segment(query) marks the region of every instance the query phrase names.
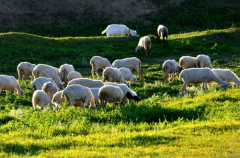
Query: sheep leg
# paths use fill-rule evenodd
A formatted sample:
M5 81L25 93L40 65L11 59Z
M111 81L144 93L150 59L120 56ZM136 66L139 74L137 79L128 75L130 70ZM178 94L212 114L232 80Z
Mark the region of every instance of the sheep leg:
M148 56L147 49L145 51L145 55Z
M93 80L95 77L94 72L95 68L93 64L92 67L92 72Z
M165 74L164 72L164 77L166 84L168 81L167 78L168 80L168 75L169 73L167 71Z
M73 106L74 106L74 100L72 99L70 99L70 105Z
M184 90L186 94L186 90L187 84L185 81L184 84L182 88L182 94L184 94Z
M207 84L207 80L205 80L205 89L208 90Z
M99 79L98 69L100 68L96 67L95 70L96 74L98 77Z

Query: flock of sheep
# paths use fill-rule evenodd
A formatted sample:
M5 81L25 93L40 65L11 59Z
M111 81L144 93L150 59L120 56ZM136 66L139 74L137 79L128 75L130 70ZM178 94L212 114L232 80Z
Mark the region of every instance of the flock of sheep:
M115 60L111 65L108 59L98 56L91 57L90 63L92 67L92 73L93 79L82 78L82 75L74 69L73 65L66 64L62 65L58 68L44 64L35 65L28 62L21 62L17 67L19 82L22 80L25 81L30 76L32 81L30 86L34 91L32 98L32 104L34 108L43 109L48 103L58 110L65 101L70 105L79 107L83 105L87 106L89 103L91 108L95 107L98 104L103 104L105 107L107 103L113 103L113 105L129 99L133 99L136 101L142 101L135 92L131 90L131 84L136 84L137 78L132 73L133 69L137 71L140 80L144 80L141 70L141 61L135 57ZM212 69L210 57L206 55L199 55L196 57L184 56L179 59L179 64L174 60L166 60L163 64L164 78L166 82L175 78L176 75L185 82L182 88L182 95L186 89L188 83L203 83L203 90L207 88L207 83L216 82L224 89L229 87L228 82L235 82L236 86L240 86L240 80L230 69ZM17 95L22 96L24 92L19 85L15 77L4 75L0 75L0 93L3 89L8 93L9 90L13 90ZM106 32L107 36L124 35L129 34L136 35L137 33L124 25L115 25L109 25L102 33ZM137 51L144 47L146 55L150 54L151 44L151 40L149 36L145 36L140 39L135 51ZM157 38L163 37L165 47L166 44L164 38L168 39L168 29L162 25L157 28ZM102 77L103 75L103 81L99 80L94 80L96 74L99 78L98 69L103 68ZM129 88L127 85L127 81L129 81ZM110 82L105 83L103 82L107 80ZM171 79L167 79L169 75ZM119 84L113 83L118 82Z

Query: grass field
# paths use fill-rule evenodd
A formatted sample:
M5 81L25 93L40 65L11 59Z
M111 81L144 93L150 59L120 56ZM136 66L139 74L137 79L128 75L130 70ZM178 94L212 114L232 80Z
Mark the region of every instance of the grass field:
M177 79L165 84L161 65L167 59L173 59L177 60L184 55L196 56L200 54L205 54L211 57L213 68L229 68L240 76L239 56L240 50L240 28L228 28L230 29L200 31L169 35L169 47L164 48L162 41L157 41L156 37L152 35L152 48L151 55L146 58L143 50L135 54L134 50L140 37L114 37L108 38L104 36L86 37L67 37L53 38L24 33L10 32L0 34L0 60L1 64L0 73L17 76L16 66L23 61L28 61L35 64L43 63L58 67L66 63L72 64L83 76L91 78L91 68L89 61L93 55L99 55L107 58L112 62L116 59L135 56L142 60L142 69L145 80L139 81L132 88L143 100L137 103L131 100L120 106L113 107L109 104L106 108L100 107L94 109L84 108L64 107L59 111L48 108L43 111L33 109L31 101L33 92L30 88L30 80L27 84L19 83L25 92L23 97L16 96L12 93L6 95L4 91L0 95L0 157L119 157L240 157L240 151L240 93L238 88L231 88L227 90L222 90L219 85L215 84L208 90L203 92L200 85L189 85L187 94L183 97L180 93L182 82Z

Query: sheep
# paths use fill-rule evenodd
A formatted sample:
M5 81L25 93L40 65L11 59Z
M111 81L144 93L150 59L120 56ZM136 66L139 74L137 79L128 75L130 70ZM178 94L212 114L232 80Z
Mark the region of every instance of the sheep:
M107 37L112 36L120 36L118 35L125 36L126 34L130 35L130 34L134 36L138 35L137 34L137 31L135 30L136 31L129 29L126 25L120 24L110 24L112 25L108 25L106 29L104 31L103 30L101 34L107 33L106 34Z
M56 67L53 67L49 65L43 64L38 64L33 70L32 75L33 73L34 79L35 79L39 77L41 77L52 78L60 89L62 89L64 85L65 84L61 83L60 76L59 78L58 72Z
M98 97L99 89L101 88L90 88L91 91L93 95L95 100L95 104L98 105Z
M141 80L145 79L143 77L143 73L141 71L141 62L138 58L134 57L130 58L127 58L115 60L112 64L113 67L117 68L126 67L124 68L129 68L131 71L136 70L138 73L140 80Z
M168 28L162 25L159 25L157 29L157 39L160 39L162 37L163 38L164 46L165 48L167 41L168 43ZM166 44L165 41L165 37L166 39Z
M198 68L209 67L211 69L212 69L210 57L206 55L198 55L196 58L196 63Z
M127 85L123 84L117 84L110 82L106 82L108 83L104 83L104 85L108 85L119 86L117 87L121 88L122 91L124 96L123 99L123 100L132 99L133 99L138 102L141 101L141 98L138 97L136 93L129 88L128 89Z
M106 67L108 68L104 69L103 74L103 83L106 79L107 80L111 82L115 82L124 83L128 84L127 83L124 79L119 69L110 67Z
M145 36L141 38L140 38L139 42L136 48L135 47L135 52L136 52L142 49L143 47L145 50L145 54L146 56L150 55L151 45L151 40L149 36Z
M90 61L90 63L92 66L92 73L93 79L95 78L94 73L94 71L99 78L98 69L100 68L105 69L107 67L111 67L111 65L108 59L107 58L103 58L99 56L93 56Z
M128 80L129 82L129 86L131 89L131 82L134 84L136 84L137 78L134 76L133 75L131 71L130 70L130 69L123 67L118 69L120 70L120 71L122 75L124 80Z
M237 87L240 87L240 81L238 77L235 73L228 69L212 69L213 72L222 80L228 82L234 82Z
M124 96L122 90L117 86L109 85L105 85L99 89L98 97L100 105L101 104L103 104L103 106L106 106L107 102L109 103L113 103L113 105L117 103L121 103Z
M76 84L91 88L99 88L103 86L105 84L100 80L94 80L83 78L79 78L71 80L68 84L68 86L71 85Z
M78 78L82 78L82 76L79 72L75 71L70 71L67 76L67 81L69 82L74 79Z
M68 73L75 70L73 66L74 65L65 64L63 65L61 65L59 69L59 73L61 81L61 82L65 82L64 83L65 88L67 84L67 77Z
M64 101L65 103L65 99L66 98L62 97L62 92L64 91L59 91L57 92L53 95L52 102L59 107L62 107L59 105L63 105ZM82 105L82 101L75 101L74 104L75 107L81 107Z
M95 104L95 100L93 95L90 89L90 88L79 85L70 85L68 86L63 90L61 98L65 96L68 101L70 105L74 106L74 101L80 101L85 102L85 106L87 106L90 101L90 106L88 107L92 108L96 106Z
M34 109L37 108L41 109L42 111L46 105L49 104L57 109L60 108L57 105L53 104L49 97L48 96L44 91L40 90L36 90L33 94L32 99L32 104Z
M168 79L168 74L170 74L170 77L169 82L172 78L174 81L175 73L176 73L178 77L179 75L182 70L182 66L179 66L175 60L166 60L163 64L162 66L164 73L165 82L168 82L167 77Z
M32 64L28 62L22 62L18 64L17 68L19 80L19 82L22 78L24 82L28 76L29 77L30 77L32 81L33 79L33 77L32 72L34 68L36 65L34 64ZM23 75L23 79L22 77Z
M36 90L41 90L44 83L49 82L53 83L58 89L59 90L60 90L57 86L55 82L54 82L52 78L40 77L37 78L33 81L31 83L30 88Z
M186 69L181 72L179 80L183 79L184 83L183 87L182 88L182 94L184 94L184 90L186 93L186 88L188 83L195 83L193 84L199 83L203 83L202 89L204 90L204 83L205 85L205 89L207 89L207 83L213 82L214 81L221 85L221 87L225 89L229 87L227 83L219 78L211 69L207 68L189 68L191 69Z
M196 58L195 57L187 56L182 56L179 60L179 65L183 67L185 69L193 68L197 68L196 62Z
M5 93L8 94L9 90L15 91L13 92L19 96L23 96L24 93L23 88L22 90L16 79L14 76L0 75L0 94L3 90L7 92Z
M47 82L45 83L44 83L42 87L42 91L43 91L47 94L50 99L52 99L53 95L58 91L57 85L56 87L52 82Z

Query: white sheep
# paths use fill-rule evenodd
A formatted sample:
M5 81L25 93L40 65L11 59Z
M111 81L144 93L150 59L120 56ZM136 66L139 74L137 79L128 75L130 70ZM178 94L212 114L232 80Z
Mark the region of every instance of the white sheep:
M160 39L162 37L163 38L164 46L165 47L166 46L165 39L166 38L167 43L168 41L168 28L162 25L159 25L157 29L157 39Z
M47 82L45 83L44 83L42 87L42 91L43 91L47 94L50 99L52 99L53 95L58 91L57 85L56 87L52 82Z
M151 38L149 36L145 36L141 38L140 38L139 42L136 48L135 47L135 52L136 52L142 49L143 47L145 50L145 52L146 56L150 55L151 45Z
M182 94L183 94L185 90L186 93L186 88L188 83L192 83L196 84L199 83L203 83L202 89L204 90L204 86L205 84L205 89L207 89L207 83L216 82L221 85L221 87L225 89L225 88L229 88L228 83L224 81L219 78L211 69L207 68L189 68L191 69L186 69L181 72L179 80L183 79L184 83L184 84L182 88Z
M124 79L122 75L122 74L119 69L110 67L106 67L108 68L104 69L103 74L103 83L106 79L107 80L110 82L115 82L124 83L128 84L127 83Z
M106 106L107 103L113 103L113 105L117 103L121 103L124 96L122 90L117 86L109 85L105 85L99 89L98 97L100 105L101 104L103 104L103 106Z
M106 58L105 58L98 56L93 56L90 61L90 63L92 66L92 73L93 79L95 78L94 71L99 78L98 69L100 68L105 69L107 67L111 67L111 65L108 59Z
M22 90L16 79L14 76L0 75L0 94L3 90L4 92L5 90L7 95L9 91L10 90L14 91L14 93L20 96L23 96L24 93L23 88Z
M108 25L106 29L103 31L102 32L103 35L105 32L107 37L112 36L120 36L118 35L125 36L127 34L135 36L137 35L137 31L135 30L136 31L129 29L126 25L120 24L110 24L112 25Z
M182 56L179 60L179 65L183 67L185 69L193 68L197 68L196 59L195 57L187 56Z
M128 87L126 86L128 85L122 84L117 84L110 82L106 82L108 83L104 83L104 85L108 85L119 86L117 87L121 88L122 91L124 96L123 99L123 100L132 99L138 102L139 101L141 101L141 98L138 97L137 94Z
M92 108L96 106L95 104L95 100L93 95L90 89L90 88L79 85L70 85L68 86L64 89L62 93L62 97L64 97L65 96L67 100L70 104L70 105L74 106L74 102L77 101L81 101L85 103L85 107L86 106L90 103L90 106L88 107Z
M75 70L73 66L74 65L64 64L60 66L59 71L60 78L63 83L64 81L64 86L68 85L67 84L67 77L68 73Z
M74 79L78 78L82 78L82 76L79 72L75 71L70 71L67 76L67 81L69 82Z
M85 78L77 78L72 80L68 83L68 87L70 85L76 84L91 88L99 88L103 86L105 84L100 80L93 80Z
M27 77L30 77L32 81L34 77L33 78L32 72L36 65L34 64L32 64L28 62L22 62L18 64L17 69L18 73L19 81L22 79L25 81ZM23 75L23 79L22 77Z
M212 69L210 57L206 55L198 55L196 58L196 63L198 68L210 67L208 68Z
M175 73L176 73L178 77L181 71L182 71L182 67L178 65L176 61L174 60L166 60L163 64L162 66L164 73L165 82L168 82L168 74L170 74L170 77L169 82L172 78L174 81Z
M132 84L136 84L137 78L134 76L133 75L130 69L123 67L118 69L120 70L120 71L122 75L124 80L127 81L129 81L129 87L131 87L131 81L132 83Z
M33 81L31 83L30 88L32 89L33 88L35 90L41 90L44 83L49 82L53 83L57 88L57 86L55 82L54 82L52 78L40 77L38 78L37 78ZM58 89L59 91L59 88Z
M98 105L98 97L99 89L101 88L90 88L91 91L93 95L95 100L95 104Z
M59 91L57 92L53 95L52 102L57 106L60 108L63 104L65 101L65 97L62 97L62 92L64 91ZM75 101L74 104L75 107L81 107L82 105L82 101Z
M126 67L124 68L129 68L131 71L136 70L139 76L140 80L141 80L145 79L143 77L143 75L141 71L141 62L138 58L134 57L130 58L128 58L115 60L112 64L113 67L117 68Z
M33 75L35 79L39 77L41 77L52 78L60 89L62 89L64 87L63 82L62 84L60 78L58 74L57 68L49 65L43 64L38 64L33 70Z
M54 107L58 109L59 107L56 105L52 103L52 102L46 93L41 90L37 90L33 93L32 100L32 104L34 109L37 108L41 109L42 111L46 105L49 104Z
M240 87L240 81L238 77L235 73L228 69L212 69L213 72L222 80L228 82L234 82L237 87Z

